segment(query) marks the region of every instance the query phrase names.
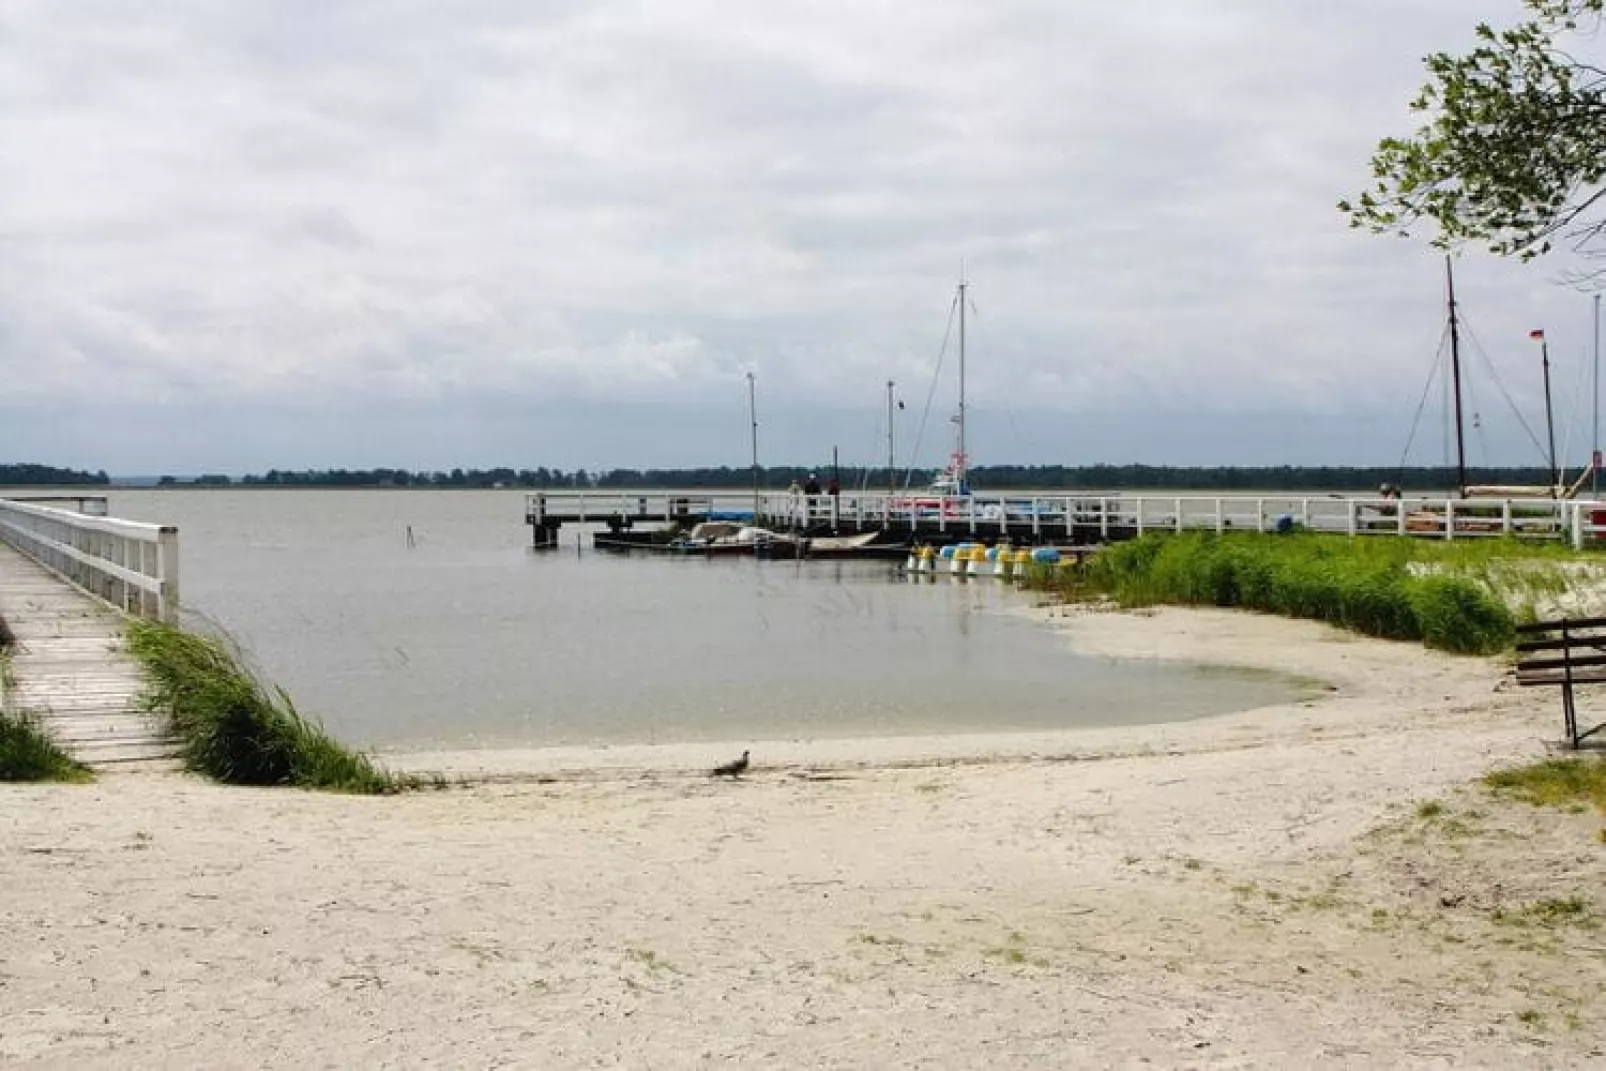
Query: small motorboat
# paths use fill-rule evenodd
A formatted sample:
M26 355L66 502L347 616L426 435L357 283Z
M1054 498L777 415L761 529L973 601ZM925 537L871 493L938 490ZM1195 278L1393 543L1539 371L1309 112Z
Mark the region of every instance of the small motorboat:
M798 556L806 550L807 541L785 533L779 533L758 526L719 521L710 521L697 524L685 538L671 543L670 548L680 553L712 555L749 555L773 557L785 557Z

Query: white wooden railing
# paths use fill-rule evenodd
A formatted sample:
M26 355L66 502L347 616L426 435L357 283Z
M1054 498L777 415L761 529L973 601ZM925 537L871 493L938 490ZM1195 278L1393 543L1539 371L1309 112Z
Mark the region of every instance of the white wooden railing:
M614 519L701 518L711 513L776 525L920 526L957 534L991 536L1028 529L1035 535L1062 536L1071 524L1103 541L1112 534L1163 530L1270 531L1291 522L1309 530L1352 535L1394 535L1458 539L1510 536L1564 540L1579 548L1606 537L1606 502L1545 499L1464 499L1425 495L1394 499L1332 495L1254 495L1012 494L954 497L885 492L806 496L782 492L720 491L684 492L579 491L530 493L526 499L526 518L532 525L551 520L604 523Z
M176 621L179 595L178 533L176 528L82 514L0 498L0 539L67 581L131 614L167 621Z

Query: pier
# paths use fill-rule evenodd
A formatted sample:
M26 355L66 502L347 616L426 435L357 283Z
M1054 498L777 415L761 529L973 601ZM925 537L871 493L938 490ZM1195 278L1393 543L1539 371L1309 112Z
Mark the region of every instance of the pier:
M813 536L881 532L888 543L942 545L963 541L1084 547L1131 539L1152 531L1277 531L1293 527L1332 534L1453 539L1512 537L1563 542L1581 549L1606 535L1606 502L1547 498L1355 497L1340 495L1141 495L1117 493L936 496L907 493L872 492L806 496L789 493L737 491L669 492L580 491L528 493L525 512L535 548L556 547L564 525L598 526L597 538L615 541L642 526L687 527L707 520L736 520L775 530Z
M0 637L9 656L8 682L0 691L0 704L6 711L36 714L51 737L78 760L96 768L134 764L173 766L178 746L138 704L144 681L141 668L126 650L125 625L131 616L175 621L178 607L178 550L176 529L107 518L102 498L96 514L77 513L34 502L0 498Z

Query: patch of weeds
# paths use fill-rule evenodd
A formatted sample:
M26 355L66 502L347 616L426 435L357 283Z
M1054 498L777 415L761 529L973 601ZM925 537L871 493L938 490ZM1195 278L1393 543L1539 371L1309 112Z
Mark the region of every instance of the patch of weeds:
M1515 1018L1521 1023L1534 1029L1544 1029L1545 1017L1543 1013L1535 1009L1529 1008L1516 1013Z
M1314 910L1334 910L1344 907L1347 902L1331 890L1325 890L1303 898L1295 898L1290 901L1296 904Z
M923 782L915 786L915 791L922 794L935 794L943 791L945 786L936 782Z
M680 974L684 973L670 961L662 957L652 949L631 947L626 949L627 956L650 971L667 971L671 973Z
M1493 771L1482 779L1484 786L1496 794L1538 806L1565 808L1578 804L1590 804L1606 813L1606 757L1568 757L1546 760L1525 766Z
M1014 966L1028 965L1041 968L1049 967L1047 959L1029 954L1025 935L1019 931L1011 931L1008 935L1006 944L983 950L984 955Z
M871 933L861 933L855 936L854 940L860 943L875 946L899 947L908 944L904 939L893 936L883 936Z
M1417 817L1424 820L1431 820L1439 817L1445 813L1445 805L1439 800L1428 800L1419 804L1416 809Z
M1575 895L1570 897L1539 900L1513 911L1497 908L1491 912L1491 919L1495 924L1520 928L1532 926L1552 928L1563 926L1573 926L1585 929L1598 928L1599 921L1592 911L1592 903L1582 896Z
M1187 857L1182 860L1182 864L1185 869L1192 871L1196 871L1202 869L1203 865L1203 861L1195 857Z

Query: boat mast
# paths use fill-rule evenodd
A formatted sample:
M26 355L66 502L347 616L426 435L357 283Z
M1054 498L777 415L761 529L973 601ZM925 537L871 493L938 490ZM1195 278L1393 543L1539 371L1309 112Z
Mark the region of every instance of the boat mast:
M1461 380L1459 352L1459 336L1451 257L1447 254L1445 258L1447 286L1449 327L1454 398L1454 408L1457 452L1457 495L1464 495L1467 482L1465 459Z
M895 426L894 393L895 383L891 378L886 381L887 393L887 426L889 495L896 495Z
M966 329L967 285L962 273L958 288L959 314L959 397L957 423L956 493L963 493L968 486L965 429L966 406L965 397Z
M756 397L755 376L752 371L747 371L746 376L748 388L752 446L753 512L753 524L758 524L761 493L760 486L760 472L758 452L758 430L759 426L756 413Z
M1549 455L1550 482L1553 497L1561 483L1561 475L1557 466L1550 378L1550 366L1548 356L1548 342L1541 328L1537 333L1541 346L1544 393Z

